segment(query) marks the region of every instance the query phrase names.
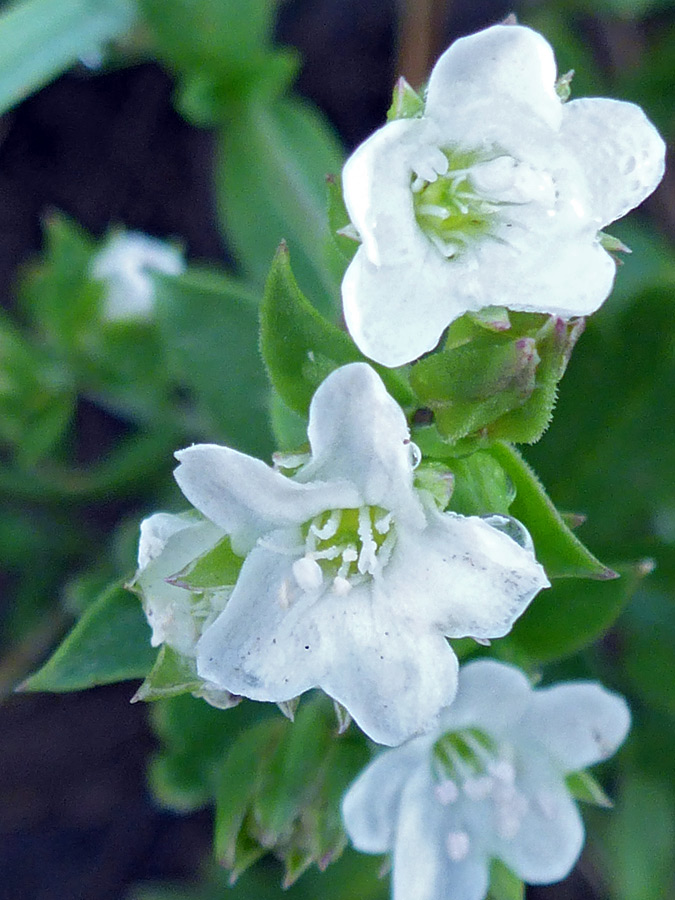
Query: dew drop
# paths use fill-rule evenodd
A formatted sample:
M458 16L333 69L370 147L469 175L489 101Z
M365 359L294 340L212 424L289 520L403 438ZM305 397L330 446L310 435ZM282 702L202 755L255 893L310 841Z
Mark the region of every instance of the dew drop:
M414 442L410 441L408 444L408 448L410 456L410 460L413 470L418 467L422 459L422 454L418 446Z

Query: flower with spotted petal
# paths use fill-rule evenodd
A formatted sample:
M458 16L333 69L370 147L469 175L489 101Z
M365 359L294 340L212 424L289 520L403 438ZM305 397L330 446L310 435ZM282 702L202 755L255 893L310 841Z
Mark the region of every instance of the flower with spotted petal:
M593 313L611 292L616 264L601 243L600 230L639 204L656 188L664 172L665 144L639 107L610 99L581 99L563 103L556 93L556 67L552 49L540 34L519 25L500 25L458 40L442 55L431 74L423 116L389 122L358 147L345 165L343 176L345 204L362 243L346 273L342 288L345 319L352 337L365 355L389 367L404 364L435 348L445 327L464 313L490 306L552 314L566 318Z
M374 371L362 362L333 371L318 389L311 403L308 432L311 453L290 477L230 448L200 444L179 452L176 479L185 496L208 519L229 535L233 551L246 558L226 607L198 640L196 654L199 676L227 691L257 700L283 703L316 686L345 707L371 739L391 746L434 726L440 709L452 701L456 688L457 660L445 637L488 639L504 636L538 591L549 584L524 529L507 519L468 517L441 511L428 492L414 487L414 455L405 416Z
M534 690L520 669L484 659L461 668L456 700L442 715L439 729L379 755L350 787L343 801L343 818L354 847L366 853L393 853L392 900L483 900L488 891L491 860L498 859L524 882L546 885L565 878L575 863L583 846L584 826L564 778L611 756L625 739L631 721L625 700L594 683L577 681Z

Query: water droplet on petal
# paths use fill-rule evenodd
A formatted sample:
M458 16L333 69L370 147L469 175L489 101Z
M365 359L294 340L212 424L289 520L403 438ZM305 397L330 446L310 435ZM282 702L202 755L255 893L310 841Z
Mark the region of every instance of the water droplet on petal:
M504 515L493 515L482 517L487 524L499 531L505 534L513 540L520 546L529 551L534 553L534 546L530 535L525 526L516 519L510 516Z
M411 464L413 470L418 467L422 459L422 454L420 449L414 442L410 441L408 444L409 451Z

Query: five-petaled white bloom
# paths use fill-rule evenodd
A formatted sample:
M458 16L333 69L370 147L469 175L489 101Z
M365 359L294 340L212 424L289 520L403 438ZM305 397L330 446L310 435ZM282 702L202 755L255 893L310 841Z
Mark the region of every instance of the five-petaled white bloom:
M378 756L351 786L343 801L343 818L354 846L367 853L393 852L393 900L481 900L488 894L490 861L497 858L525 882L544 885L565 878L578 858L584 839L583 822L565 783L565 776L612 756L629 731L630 715L624 699L591 682L564 683L534 691L522 671L487 659L469 664L460 671L458 694L452 706L443 713L440 729Z
M430 78L423 117L390 122L365 141L346 163L343 178L345 200L350 217L363 242L346 273L342 288L345 318L352 337L366 356L391 367L406 363L434 348L446 326L465 312L493 305L570 317L593 313L610 292L616 264L599 242L598 231L640 203L656 187L663 174L665 145L642 111L633 104L607 99L581 99L563 104L555 91L556 67L552 49L543 37L524 26L495 26L455 42L438 61Z
M175 247L139 232L121 232L112 235L99 252L93 257L91 265L91 277L105 283L103 314L108 321L146 318L153 311L154 289L150 272L155 271L170 275L179 275L186 269L182 253Z
M356 363L334 371L320 386L311 403L308 434L312 454L290 478L235 450L215 445L196 445L178 453L177 481L186 497L201 513L231 536L233 550L246 558L227 606L196 644L199 676L233 693L258 700L284 702L317 685L346 708L363 730L376 741L392 745L434 726L440 709L452 701L457 684L457 660L444 636L489 639L505 635L536 593L549 584L523 529L525 547L499 529L500 521L440 512L428 493L413 488L414 462L405 416L368 364Z

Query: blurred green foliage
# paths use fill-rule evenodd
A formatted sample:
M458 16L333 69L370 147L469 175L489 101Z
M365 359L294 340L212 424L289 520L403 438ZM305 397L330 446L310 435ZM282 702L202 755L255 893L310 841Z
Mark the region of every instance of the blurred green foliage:
M27 0L0 9L0 107L4 109L114 39L113 60L156 58L175 77L177 109L195 126L213 128L218 150L213 189L223 233L236 258L236 273L195 266L179 277L156 276L155 314L147 321L107 322L101 286L89 274L99 243L59 214L46 218L43 254L19 275L14 312L0 316L0 538L7 578L2 644L12 652L0 669L0 685L5 691L24 679L76 614L78 622L60 647L26 685L27 689L69 690L147 674L154 660L139 603L118 586L133 573L137 519L147 510L183 508L170 474L172 450L195 440L223 441L267 459L275 444L289 450L302 442L308 402L319 381L336 366L361 357L339 325L339 281L356 244L332 233L346 224L339 188L324 176L339 173L343 153L329 125L315 108L291 92L298 54L274 45L275 0L138 0L137 4L107 0ZM609 777L617 810L590 815L593 862L611 900L661 900L674 891L675 773L675 690L671 676L675 638L675 450L675 255L647 214L611 229L634 251L618 272L615 294L588 323L562 383L552 424L540 443L524 451L548 493L514 449L494 442L472 455L450 453L435 428L420 424L415 437L426 454L439 457L456 481L450 508L467 513L509 512L527 524L555 585L491 651L548 677L595 677L628 695L635 714L634 732ZM334 711L324 697L303 699L292 725L274 707L246 702L224 712L186 695L155 702L151 714L160 745L149 767L150 786L159 802L182 813L214 804L216 855L242 878L227 896L270 900L314 862L321 868L340 855L345 840L335 814L340 793L369 756L369 748L353 727L338 737ZM574 67L573 96L604 94L640 102L667 136L673 137L673 4L664 0L561 0L524 7L520 20L541 30L555 47L561 72ZM388 885L376 877L381 861L347 851L324 878L314 867L290 887L290 898L385 898ZM225 895L230 875L210 868L197 886L139 886L132 900L215 900ZM82 453L78 409L85 403L106 412L117 427L95 458ZM430 364L387 374L388 387L407 410L413 410L435 372ZM279 252L262 304L262 342L258 345L258 307L273 254L283 237L291 250ZM546 382L547 402L552 402L560 364ZM269 849L283 860L283 870L271 857L243 872ZM613 53L599 53L597 35L604 35ZM625 65L616 47L632 46ZM611 581L607 564L623 576ZM596 642L621 613L608 637Z

